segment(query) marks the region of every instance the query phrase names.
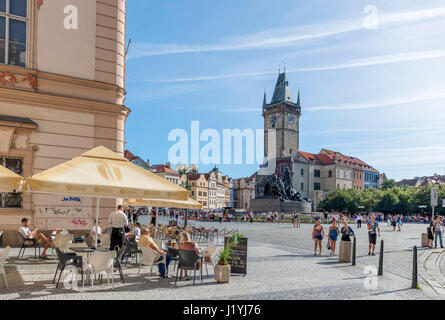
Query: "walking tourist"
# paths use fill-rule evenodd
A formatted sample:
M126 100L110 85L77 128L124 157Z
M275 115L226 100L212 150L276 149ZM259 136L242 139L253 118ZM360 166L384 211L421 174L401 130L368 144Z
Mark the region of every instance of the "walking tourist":
M297 228L300 228L300 215L298 212L296 215L296 222Z
M292 213L292 222L294 229L296 226L296 213L294 213L296 212Z
M362 217L360 213L357 218L357 228L361 228L362 222Z
M321 224L321 220L319 219L317 219L313 229L312 236L313 241L314 239L314 256L316 256L317 246L319 246L319 253L321 256L322 246L322 240L324 236L324 230L322 225Z
M35 239L37 243L39 243L43 242L44 244L44 250L40 256L40 258L44 259L48 259L47 255L47 251L48 247L54 248L55 246L51 240L46 237L46 236L39 232L38 233L38 228L36 225L32 232L29 227L29 221L31 221L27 218L23 218L21 221L21 225L18 230L20 234L23 238L30 239Z
M201 254L200 250L196 242L192 241L190 235L186 232L181 232L179 235L180 242L178 245L178 249L183 250L190 251L194 251L199 255ZM201 264L201 260L198 260L196 270L200 270ZM187 270L184 270L185 280L189 280L187 272Z
M431 248L433 247L434 233L434 223L432 220L427 228L428 240L429 240L428 243L429 248Z
M128 225L128 220L126 215L124 214L122 205L119 205L116 211L110 214L108 221L109 224L111 224L112 228L110 243L110 250L114 250L118 247L121 248L123 244L124 232L124 227Z
M393 231L396 231L397 221L397 217L395 216L392 217L392 222L391 222L393 229Z
M435 241L434 239L435 248L437 248L437 240L440 239L440 244L441 248L445 248L443 246L442 234L441 229L440 217L436 215L434 223L434 227Z
M151 225L156 226L157 213L156 210L152 210L151 217Z
M336 244L339 232L339 230L337 226L336 227L336 223L335 219L332 220L332 224L329 228L329 233L328 231L329 237L330 247L331 251L330 255L335 255Z
M152 238L150 234L150 232L148 228L143 227L141 230L142 235L141 236L138 242L138 246L142 246L149 247L157 253L158 253L158 255L154 260L154 262L158 262L158 261L162 260L163 256L166 256L166 265L162 263L158 265L159 275L162 278L169 278L166 274L166 270L168 270L168 267L171 259L169 255L164 251L158 247Z
M377 220L376 222L375 220L375 216L373 213L371 216L370 222L369 220L367 224L368 230L369 244L369 248L368 255L376 256L375 255L375 249L377 237L377 231L380 238L380 231Z

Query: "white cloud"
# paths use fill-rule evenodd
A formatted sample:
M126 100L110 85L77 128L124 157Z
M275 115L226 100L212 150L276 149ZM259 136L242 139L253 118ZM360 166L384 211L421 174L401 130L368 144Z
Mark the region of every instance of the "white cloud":
M207 45L190 45L174 44L136 43L134 46L129 58L138 58L147 56L160 55L204 52L234 51L241 50L261 49L288 46L304 40L320 38L336 35L363 29L364 25L363 21L366 16L361 16L354 19L339 21L316 26L298 26L291 28L269 30L254 34L242 36L233 37L219 44ZM400 12L378 15L379 27L386 25L409 23L441 17L445 17L445 6L436 8L404 12Z
M378 108L382 108L407 104L426 101L434 100L443 99L445 98L445 89L440 89L423 93L408 97L396 98L391 99L382 101L367 103L352 104L332 106L324 106L308 107L304 109L307 111L315 111L338 110L356 110Z
M445 126L424 126L422 127L397 127L393 128L389 127L380 128L376 127L372 128L349 128L333 129L327 130L305 131L306 134L310 133L311 134L327 134L332 135L330 134L353 133L376 132L394 132L407 131L411 132L422 131L445 130Z
M363 67L398 63L422 60L442 58L445 57L445 50L432 50L430 51L410 52L362 58L339 64L323 66L285 69L287 73L300 72L327 71ZM255 72L239 73L190 77L167 79L160 79L146 80L149 82L186 82L225 79L232 78L254 77L257 76L276 74L278 71L262 71L260 72Z

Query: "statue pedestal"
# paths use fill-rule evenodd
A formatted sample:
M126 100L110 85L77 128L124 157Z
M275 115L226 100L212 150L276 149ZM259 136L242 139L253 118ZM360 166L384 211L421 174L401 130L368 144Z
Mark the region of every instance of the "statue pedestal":
M284 201L279 199L269 198L257 198L251 200L250 206L250 210L257 212L278 212L289 213L293 212L306 213L312 213L312 207L311 203L295 201Z

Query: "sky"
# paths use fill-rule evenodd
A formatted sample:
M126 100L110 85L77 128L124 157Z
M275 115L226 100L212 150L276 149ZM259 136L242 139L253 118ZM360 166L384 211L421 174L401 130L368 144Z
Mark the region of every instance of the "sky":
M191 121L199 121L200 130L214 129L222 136L224 129L262 129L264 124L261 112L264 91L270 103L279 70L285 67L294 102L300 89L302 112L300 120L300 150L315 153L326 148L359 158L394 180L445 172L445 4L443 0L344 1L312 0L237 0L212 1L208 0L167 1L135 0L127 3L127 40L131 38L126 67L126 106L132 110L126 124L126 149L155 165L169 161L169 151L177 142L167 140L172 130L181 129L189 134L188 144L191 145ZM258 164L246 164L198 164L200 172L208 172L216 165L223 173L235 178L249 176L257 170ZM207 142L201 141L199 145L201 151Z

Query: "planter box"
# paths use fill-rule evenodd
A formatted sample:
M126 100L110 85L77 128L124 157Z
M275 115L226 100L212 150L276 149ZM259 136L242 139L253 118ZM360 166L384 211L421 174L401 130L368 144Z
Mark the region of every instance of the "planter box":
M230 279L231 267L230 265L220 265L216 264L214 270L214 274L215 280L219 283L228 283Z

